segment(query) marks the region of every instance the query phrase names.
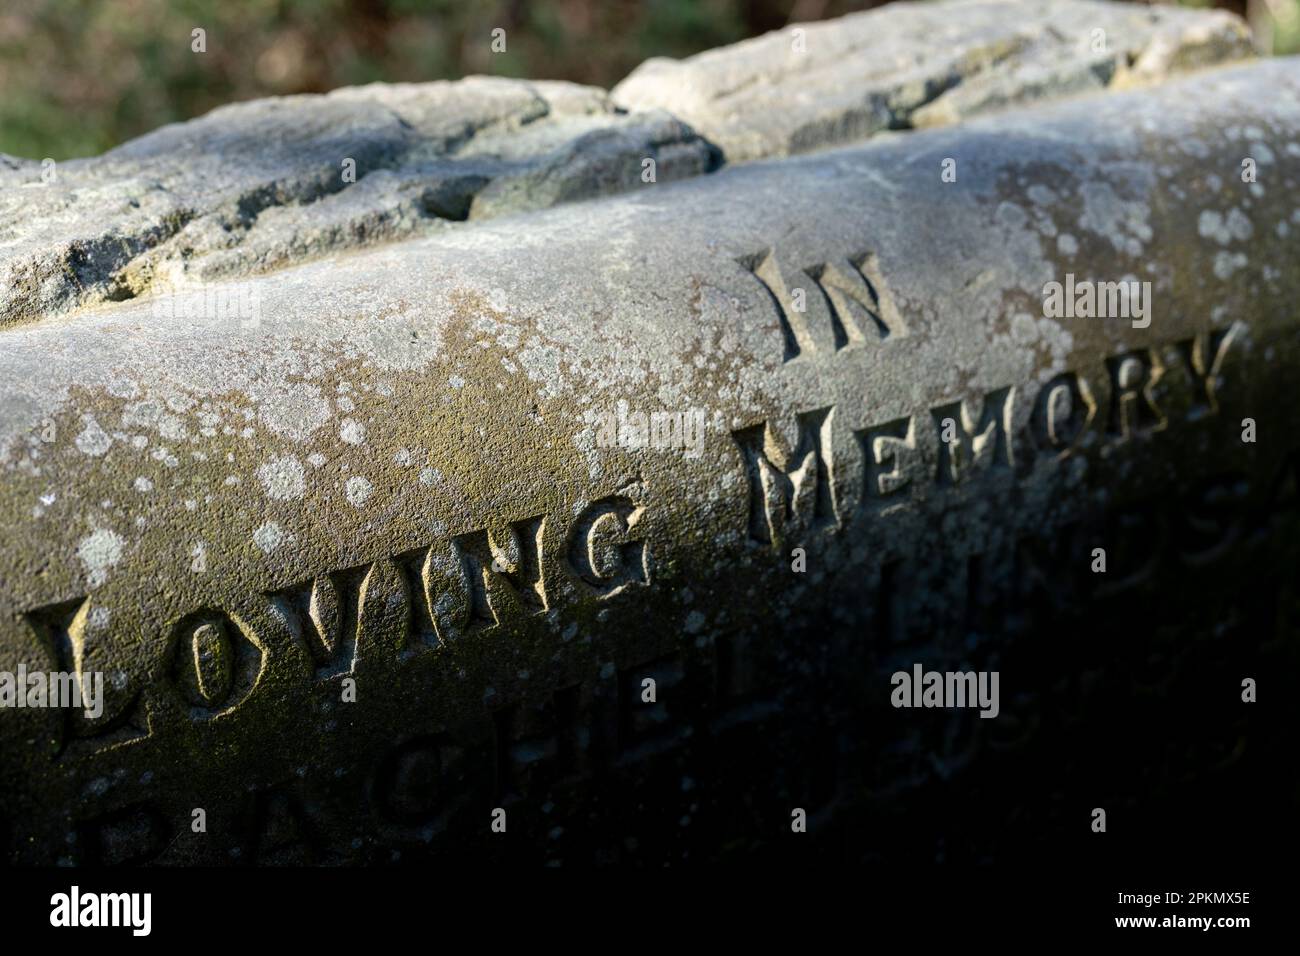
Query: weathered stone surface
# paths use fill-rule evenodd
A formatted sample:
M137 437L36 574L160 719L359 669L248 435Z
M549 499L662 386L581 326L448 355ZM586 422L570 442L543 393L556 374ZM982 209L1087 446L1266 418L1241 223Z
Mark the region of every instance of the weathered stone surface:
M1246 28L1227 14L1071 0L1015 5L993 0L948 0L942 3L906 4L806 27L807 52L792 52L786 31L675 63L652 59L609 94L597 89L556 82L528 82L478 77L451 83L380 85L226 106L198 120L158 130L95 159L60 163L53 183L43 182L40 162L0 156L0 327L230 276L262 272L319 255L446 229L452 223L641 188L644 160L654 159L657 183L699 175L720 165L719 145L733 162L860 140L883 130L941 124L991 109L1131 83L1156 81L1182 70L1240 58L1248 53ZM342 162L355 160L355 183L343 179ZM1097 29L1105 31L1104 52L1094 52Z
M1157 82L1186 69L1233 61L1250 55L1249 33L1241 21L1227 13L1073 0L1047 0L1030 4L1007 0L949 0L941 3L897 3L825 23L804 24L678 61L661 58L648 60L612 91L616 103L634 110L657 108L673 113L724 150L728 162L785 155L861 139L881 131L942 124L1008 106L1120 86Z
M1155 682L1176 689L1273 661L1271 636L1294 624L1296 445L1300 212L1300 63L1286 59L779 162L765 162L320 260L256 279L259 315L175 317L142 300L0 330L0 671L70 669L108 675L102 719L37 709L0 711L0 828L19 862L393 861L437 852L477 859L680 861L750 849L789 830L790 807L803 806L834 843L846 811L871 810L876 853L906 859L918 834L889 826L900 794L933 802L952 779L984 822L955 841L921 835L923 854L975 860L1060 833L1075 806L1093 806L1097 768L1136 787L1278 753L1278 740L1208 696L1179 718L1157 763L1110 732ZM904 722L888 705L888 672L910 661L1004 669L1003 718L940 711ZM1068 275L1152 282L1151 323L1044 316L1043 287ZM600 423L618 414L701 414L700 444L605 446ZM487 814L509 808L512 841L492 840ZM1005 754L1036 779L1032 812ZM1111 553L1106 577L1088 572L1098 541ZM1242 443L1244 417L1274 440ZM961 424L955 444L938 439L944 417ZM208 832L191 832L192 808L207 809ZM1258 161L1259 182L1241 181L1242 158ZM940 180L943 159L956 157L957 182ZM807 572L791 572L793 549L806 551ZM657 680L657 702L642 701L644 679Z
M528 82L481 77L450 83L366 86L318 96L295 96L227 106L193 122L168 126L93 159L60 163L53 183L42 182L40 162L0 163L6 187L0 196L0 326L104 301L126 299L216 277L264 271L315 255L435 230L446 223L620 191L640 182L642 158L655 158L660 181L696 175L712 167L714 151L681 123L655 110L629 116L615 111L604 91L560 82ZM355 163L354 181L345 180L343 165L348 158Z

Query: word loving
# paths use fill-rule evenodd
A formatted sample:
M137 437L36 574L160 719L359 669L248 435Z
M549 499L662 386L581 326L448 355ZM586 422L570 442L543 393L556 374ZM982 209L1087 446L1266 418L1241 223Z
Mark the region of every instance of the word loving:
M233 710L252 694L262 673L269 644L289 640L309 656L315 681L336 679L373 665L382 666L494 628L546 614L556 593L580 593L596 601L611 598L629 588L650 585L652 559L639 527L644 508L626 496L614 495L589 503L565 533L553 534L544 515L520 519L497 531L475 530L354 567L324 572L309 580L247 596L228 607L205 606L169 623L166 693L154 693L152 706L202 722ZM27 620L43 643L62 662L76 664L87 639L90 598L84 597L28 611ZM90 726L83 720L67 720L58 751L94 752L113 743L149 736L152 718L145 720L139 693L123 709ZM87 717L96 717L103 708L102 674L99 678ZM74 689L90 678L75 666L68 681Z

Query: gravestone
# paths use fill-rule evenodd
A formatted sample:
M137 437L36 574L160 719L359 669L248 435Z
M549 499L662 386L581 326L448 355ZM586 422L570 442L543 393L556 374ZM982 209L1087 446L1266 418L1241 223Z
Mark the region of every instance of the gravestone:
M1014 858L1071 836L1094 805L1151 822L1172 846L1200 805L1153 803L1150 794L1191 778L1212 798L1247 761L1281 760L1283 734L1244 713L1235 687L1285 660L1296 619L1297 259L1300 219L1300 63L1249 60L1243 27L1224 15L1090 3L947 3L891 8L638 70L614 91L490 79L352 90L232 106L59 169L44 185L36 163L6 164L0 348L0 673L102 675L101 708L0 707L0 826L12 863L384 863L420 859L657 863L754 855L870 860ZM1000 672L1000 712L892 709L889 674L914 668ZM808 840L791 845L791 809L807 811Z

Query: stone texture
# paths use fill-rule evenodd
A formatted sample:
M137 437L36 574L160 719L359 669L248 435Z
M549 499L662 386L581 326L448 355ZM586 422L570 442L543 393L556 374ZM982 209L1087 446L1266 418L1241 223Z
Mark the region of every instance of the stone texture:
M1005 107L1120 86L1158 82L1184 70L1238 60L1251 54L1248 31L1240 20L1226 13L1076 0L1049 0L1028 4L1011 0L950 0L940 3L897 3L832 21L799 25L682 60L651 58L612 90L615 102L632 110L659 108L673 113L722 149L728 162L785 155L865 138L882 131L943 124ZM1097 30L1105 32L1103 50L1096 49Z
M713 165L713 150L682 124L656 110L629 115L616 112L603 91L559 82L526 82L479 77L452 83L366 86L315 96L287 97L226 106L192 122L165 127L94 159L58 163L55 183L42 183L40 162L0 161L7 188L0 195L0 326L106 301L122 300L223 276L261 272L319 254L431 231L452 222L607 194L641 182L641 159L654 158L662 181L701 174ZM342 164L347 157L355 161L355 182L344 181Z
M1297 434L1296 261L1300 227L1300 63L1285 59L926 131L455 228L234 282L258 290L258 314L177 316L146 299L0 330L0 670L70 668L109 676L103 722L46 710L0 711L0 827L17 862L365 862L423 859L683 862L747 852L789 836L790 806L807 806L830 856L866 845L851 819L869 820L875 859L985 859L1058 836L1105 771L1117 805L1141 800L1150 787L1249 759L1282 762L1291 743L1204 693L1207 679L1253 667L1277 673L1295 615L1294 441L1241 442L1243 417L1271 437ZM888 706L888 673L912 661L1005 670L1003 720L943 711L905 721ZM1152 282L1152 323L1045 317L1043 287L1067 274ZM699 449L606 446L601 416L696 411L705 423ZM1199 695L1153 759L1149 736L1118 733L1156 684ZM895 829L900 805L939 807L955 787L982 823L951 839ZM942 417L959 418L966 435L954 449L937 438ZM1086 570L1097 540L1112 552L1104 581ZM488 832L494 806L509 808L511 841ZM208 834L190 831L192 807L207 808ZM658 680L658 703L641 706L642 679ZM1259 182L1240 180L1242 157L1258 160ZM959 159L957 182L939 178L946 157ZM791 572L794 548L806 550L807 573Z
M320 255L447 229L454 223L642 188L643 160L654 159L659 183L699 175L728 162L783 155L861 139L887 130L944 123L1000 107L1163 78L1179 71L1240 58L1248 53L1245 27L1227 14L1069 0L1014 5L986 0L946 0L942 3L906 4L806 27L807 53L791 52L789 30L681 61L649 60L612 93L558 82L528 82L476 77L457 82L367 87L231 105L194 121L158 130L98 158L59 163L54 183L42 183L40 162L0 156L0 327L230 276L263 272ZM1106 31L1106 53L1092 52L1093 29ZM343 180L341 162L356 161L356 183Z

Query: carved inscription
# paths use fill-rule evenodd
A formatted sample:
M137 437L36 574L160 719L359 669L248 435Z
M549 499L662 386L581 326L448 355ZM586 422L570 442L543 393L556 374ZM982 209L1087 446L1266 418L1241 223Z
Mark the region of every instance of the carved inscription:
M264 594L268 604L311 658L317 681L352 673L370 656L393 658L545 613L551 606L544 566L545 520L539 516L513 521L502 534L476 531L360 566L323 572L309 580ZM172 627L167 678L195 721L210 719L234 709L253 692L265 663L264 645L248 624L225 610L208 607L187 614ZM638 529L644 509L625 496L610 496L587 505L562 543L570 574L599 601L650 581L651 554ZM90 600L84 597L41 607L26 616L57 668L83 674L82 650ZM84 737L92 750L147 735L139 690L129 705L113 718L94 722L73 714L59 715L67 724L59 750Z
M580 579L600 596L610 596L633 584L649 584L648 552L644 540L631 536L644 511L627 498L619 496L591 505L582 512L575 526L569 549L569 563Z
M836 525L837 516L831 480L832 465L831 426L833 410L825 407L798 416L796 441L792 446L765 424L737 432L735 436L743 452L751 489L749 531L752 540L782 548L786 536L807 529L813 530Z
M442 810L445 798L444 787L454 793L463 793L467 789L460 780L448 780L449 768L459 766L464 760L464 748L443 735L423 735L404 742L385 755L380 761L372 782L372 803L380 820L397 824L419 824L435 819Z
M92 611L90 599L83 597L71 601L52 604L28 613L25 617L47 653L52 671L71 674L84 687L95 667L89 665L86 656L86 639ZM107 711L96 719L72 709L57 709L53 711L59 724L59 732L55 735L54 754L58 756L71 752L94 750L148 736L147 719L140 696L136 691L117 712Z
M887 293L873 254L862 253L843 259L810 264L797 271L782 262L774 250L769 249L740 259L739 263L761 283L775 308L784 341L783 360L788 362L808 353L833 352L907 334L904 322Z
M302 800L293 790L293 784L288 784L261 790L252 794L243 823L246 834L245 856L250 863L261 865L311 865L319 862L321 839Z
M1056 377L1040 390L1033 413L1032 428L1039 447L1063 453L1074 447L1082 434L1091 426L1096 413L1096 403L1084 379L1074 372L1067 372Z
M1243 334L1243 326L1238 322L1226 329L1210 331L1197 336L1190 340L1178 344L1189 372L1197 383L1197 399L1190 414L1218 413L1219 408L1217 393L1221 380L1223 362L1231 344Z
M170 841L172 832L166 818L159 808L149 801L118 809L93 817L79 824L77 828L77 843L81 848L81 865L97 867L104 866L129 866L144 863L158 856Z
M463 567L470 595L468 623L470 629L495 627L502 618L544 612L547 606L541 566L543 519L538 517L512 523L503 540L498 541L484 530L453 539Z
M932 430L937 458L930 473L936 486L955 485L978 473L1005 471L1012 475L1037 454L1070 455L1097 429L1101 439L1117 445L1167 428L1170 416L1156 404L1157 387L1172 373L1160 348L1131 350L1103 360L1109 404L1103 416L1086 376L1074 371L1062 373L1045 384L1034 397L1027 427L1016 433L1013 422L1018 390L1010 386L989 391L979 402L953 401L901 418L851 431L862 464L859 509L881 509L926 473L922 463L921 421ZM796 415L793 432L783 432L767 421L733 431L749 480L749 540L778 550L812 532L837 528L845 491L836 480L835 407L824 407ZM1171 354L1184 356L1186 367L1177 373L1191 380L1191 400L1184 413L1191 420L1218 411L1224 356L1242 326L1236 324L1225 330L1204 333L1175 346Z
M247 629L219 610L203 610L188 616L176 625L173 658L173 681L195 717L208 718L234 707L250 693L261 671L263 660L262 648Z
M941 406L931 411L937 428L942 432L947 422L951 421L955 433L952 440L941 440L937 480L939 484L954 484L970 469L975 466L1010 467L1012 463L1010 436L1013 389L1004 387L985 397L982 406L973 411L967 403L961 402Z
M865 484L864 505L875 499L885 499L905 489L911 482L907 467L915 458L917 451L915 423L911 418L894 420L883 425L869 427L855 432L860 444L865 463Z
M1154 402L1151 392L1163 373L1163 369L1148 350L1139 350L1106 359L1111 382L1112 398L1108 427L1110 434L1121 439L1128 439L1148 431L1165 428L1165 422Z
M344 599L356 593L359 588L358 574L364 574L364 568L322 575L304 584L272 595L273 602L294 630L294 636L307 647L315 663L317 678L325 678L352 669L355 661L356 608L347 606Z

